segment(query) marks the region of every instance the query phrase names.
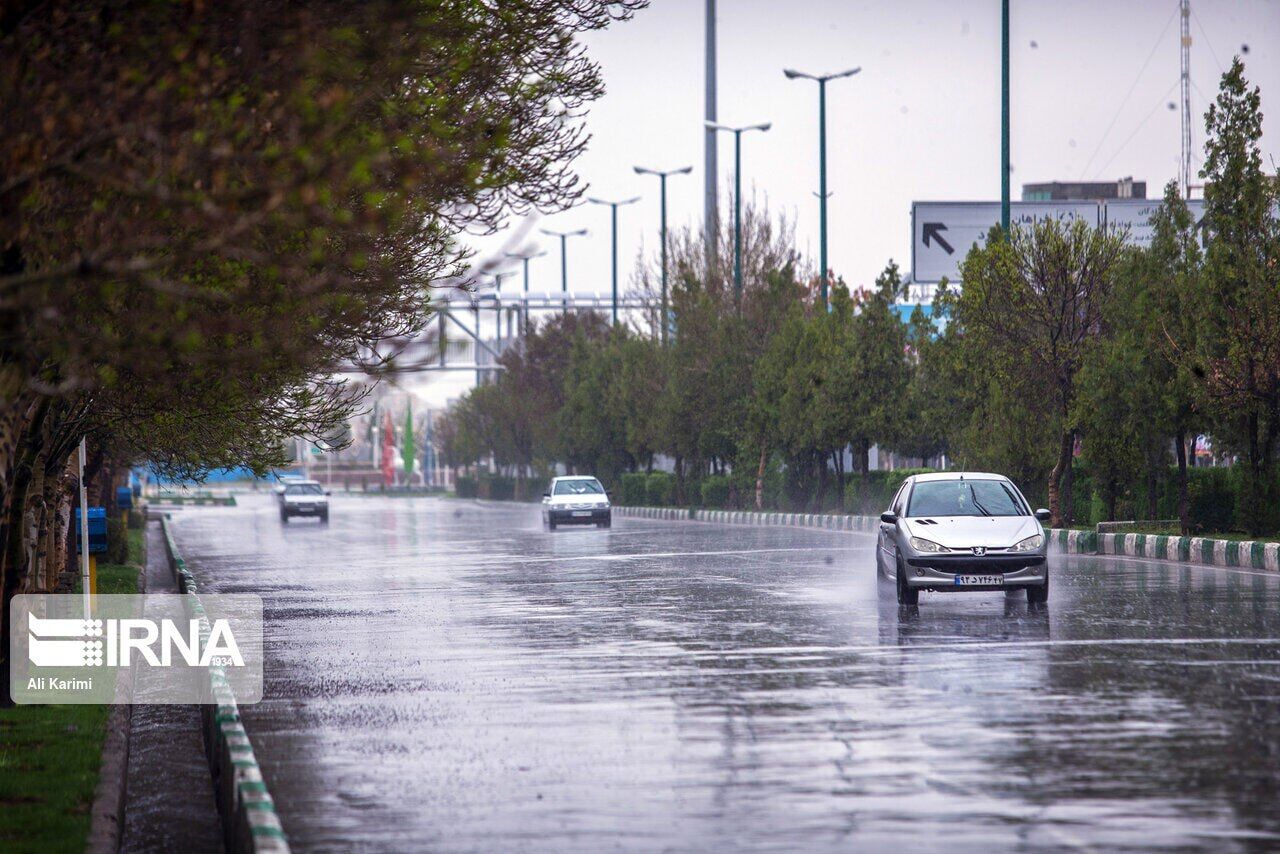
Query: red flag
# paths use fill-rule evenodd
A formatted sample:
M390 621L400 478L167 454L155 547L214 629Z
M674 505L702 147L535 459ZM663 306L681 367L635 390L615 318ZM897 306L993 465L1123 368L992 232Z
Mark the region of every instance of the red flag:
M384 426L381 461L384 484L391 487L394 483L394 431L389 412L384 412Z

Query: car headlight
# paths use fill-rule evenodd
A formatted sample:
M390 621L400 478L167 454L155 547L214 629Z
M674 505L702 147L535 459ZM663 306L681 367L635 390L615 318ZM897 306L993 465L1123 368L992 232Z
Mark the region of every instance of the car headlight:
M1039 549L1042 545L1044 541L1043 535L1037 534L1020 541L1012 546L1008 551L1015 552L1020 552L1033 551Z
M948 548L934 542L921 538L913 537L909 540L912 548L919 552L926 553L941 553L951 551Z

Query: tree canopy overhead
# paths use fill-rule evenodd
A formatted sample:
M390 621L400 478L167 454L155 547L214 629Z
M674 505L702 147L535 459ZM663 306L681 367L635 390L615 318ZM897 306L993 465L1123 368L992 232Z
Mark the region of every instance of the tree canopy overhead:
M458 232L495 229L507 213L564 208L582 192L572 164L588 140L579 117L602 90L601 76L577 37L631 14L644 0L305 0L142 0L53 3L13 0L0 6L0 412L0 564L4 607L20 585L44 590L64 552L49 533L64 529L69 506L68 457L81 436L121 462L146 459L175 475L245 463L259 470L282 461L282 438L335 436L360 395L329 377L338 366L383 367L377 344L418 331L431 311L430 290L466 261Z

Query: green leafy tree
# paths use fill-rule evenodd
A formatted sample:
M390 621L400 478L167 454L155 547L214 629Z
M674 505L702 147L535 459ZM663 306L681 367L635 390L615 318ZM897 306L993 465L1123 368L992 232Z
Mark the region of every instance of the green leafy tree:
M1187 293L1186 309L1193 312L1199 324L1194 345L1184 360L1215 419L1215 438L1242 457L1242 482L1238 518L1252 535L1280 527L1280 508L1275 461L1280 434L1280 277L1280 224L1272 214L1280 193L1276 180L1263 172L1261 154L1262 116L1260 91L1245 80L1243 63L1237 57L1222 79L1218 95L1206 114L1206 159L1201 175L1205 180L1205 225L1209 233L1201 285Z
M960 326L951 321L951 307L958 295L943 281L932 299L932 315L926 314L919 305L913 312L907 330L907 348L909 356L910 373L904 409L912 415L900 421L893 447L908 456L921 458L927 464L938 463L951 452L958 425L967 423L975 404L975 397L966 379L966 367L960 355Z
M264 0L179 4L143 3L7 4L0 21L0 283L0 563L6 643L9 598L21 587L48 589L47 550L34 548L68 507L67 459L82 435L124 459L151 459L169 474L246 463L259 470L282 461L282 438L329 436L360 401L360 392L326 379L342 368L383 368L382 343L416 333L426 316L428 285L459 270L466 258L454 238L460 228L495 228L505 212L568 206L582 190L569 164L587 142L580 122L565 121L602 92L600 75L576 36L630 13L637 3L569 0L510 0L496 15L492 4L474 0L445 4L400 0L299 3Z
M869 450L875 444L890 446L901 432L910 368L907 359L907 331L892 306L905 292L898 266L892 260L876 280L874 289L862 299L852 325L852 347L848 363L854 374L844 379L848 392L848 408L851 418L850 433L857 470L865 478L869 472Z
M1026 229L1016 228L1007 237L995 230L985 246L971 249L961 269L964 285L957 312L965 328L968 354L990 366L985 390L991 399L1009 402L1035 415L1039 400L1049 403L1045 414L1056 436L1056 459L1048 478L1047 493L1054 526L1070 523L1072 468L1077 426L1072 418L1078 390L1078 378L1088 344L1099 335L1104 311L1124 245L1122 235L1090 227L1081 220L1065 226L1055 220L1041 220ZM1030 421L1014 428L1026 432L1036 422Z

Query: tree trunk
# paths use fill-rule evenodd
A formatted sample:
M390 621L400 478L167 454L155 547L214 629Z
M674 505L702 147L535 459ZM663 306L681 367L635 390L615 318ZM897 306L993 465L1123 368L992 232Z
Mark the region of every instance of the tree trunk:
M1148 464L1147 502L1147 520L1156 520L1159 514L1158 508L1157 493L1159 482L1159 474L1157 466L1154 459Z
M25 550L24 522L28 516L25 501L34 471L41 429L48 407L47 400L27 398L17 419L11 423L4 443L9 454L6 477L3 514L0 518L0 644L3 648L3 656L0 660L0 707L13 706L10 690L10 603L14 595L22 591L24 582Z
M1066 474L1070 469L1073 446L1073 431L1066 431L1061 434L1058 459L1050 474L1048 489L1049 508L1051 515L1051 527L1065 527L1066 522L1063 512L1063 496L1060 491ZM1066 501L1070 499L1068 486Z
M1074 519L1074 504L1073 500L1074 484L1074 448L1075 440L1074 431L1069 431L1069 437L1067 463L1063 478L1062 499L1062 509L1065 520L1065 527L1069 527Z
M1187 457L1187 451L1184 432L1179 432L1175 437L1175 449L1178 472L1177 476L1178 500L1177 510L1181 534L1186 537L1190 532Z
M755 506L757 511L763 511L764 480L766 472L767 462L767 441L761 440L760 455L755 488Z
M839 501L839 511L843 512L845 496L845 474L843 466L843 456L844 448L842 447L832 452L834 466L837 482L837 489Z
M813 506L814 512L823 512L824 508L828 485L828 477L829 475L826 454L819 452L814 454L814 461L818 468L818 474L817 493L813 501Z
M1248 437L1247 462L1245 497L1241 504L1244 508L1248 508L1244 518L1237 521L1244 523L1247 533L1252 536L1262 533L1261 522L1265 515L1265 510L1260 506L1264 495L1264 480L1265 474L1259 420L1256 412L1250 412L1246 420Z

